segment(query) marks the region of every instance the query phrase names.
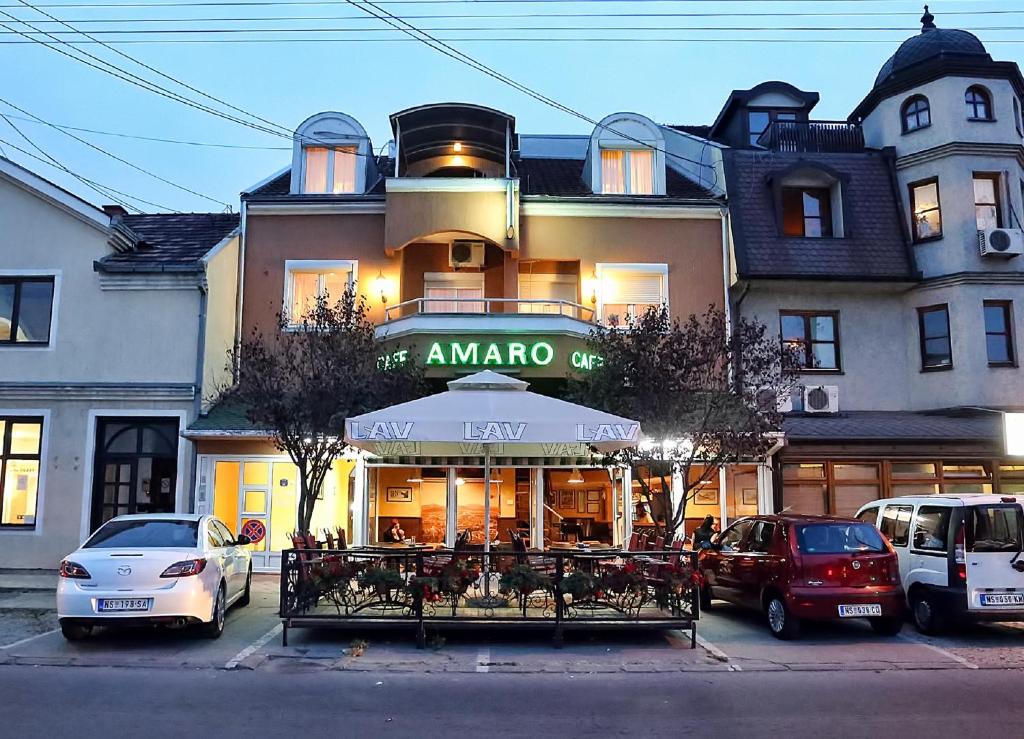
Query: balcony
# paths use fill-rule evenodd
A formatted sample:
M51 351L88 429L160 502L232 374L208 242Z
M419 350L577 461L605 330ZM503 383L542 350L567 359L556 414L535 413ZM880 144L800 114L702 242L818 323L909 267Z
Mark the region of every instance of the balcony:
M787 121L775 121L758 137L757 144L769 150L787 153L851 153L862 152L865 148L863 132L860 126L842 121L813 121L809 122Z
M559 300L505 298L433 298L417 297L386 308L384 321L377 327L377 338L394 339L413 334L558 334L581 337L589 336L595 322L595 309L571 301Z

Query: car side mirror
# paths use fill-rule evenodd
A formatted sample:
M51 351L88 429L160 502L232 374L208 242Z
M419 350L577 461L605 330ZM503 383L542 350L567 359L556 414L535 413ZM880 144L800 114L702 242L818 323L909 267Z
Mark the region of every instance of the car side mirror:
M240 534L235 541L235 545L241 546L248 545L252 543L252 541L250 537L244 534Z

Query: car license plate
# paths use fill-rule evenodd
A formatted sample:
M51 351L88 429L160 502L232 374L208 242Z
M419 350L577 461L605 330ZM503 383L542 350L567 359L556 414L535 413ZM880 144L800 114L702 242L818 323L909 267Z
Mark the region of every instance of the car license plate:
M980 595L980 604L985 606L1024 605L1024 593L984 593Z
M148 611L153 603L151 598L126 599L100 599L98 603L98 610L102 612L123 611Z
M864 604L862 605L838 605L839 617L861 617L882 616L881 604Z

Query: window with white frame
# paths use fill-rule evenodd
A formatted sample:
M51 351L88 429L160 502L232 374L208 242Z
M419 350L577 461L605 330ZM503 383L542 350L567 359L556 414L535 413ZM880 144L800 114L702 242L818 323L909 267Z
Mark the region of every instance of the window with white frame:
M42 418L26 417L0 416L0 526L32 528L36 523L38 490L41 460Z
M645 195L654 193L654 153L651 148L637 149L623 149L601 148L601 176L602 194L638 194Z
M316 306L317 297L324 296L330 304L336 303L357 278L357 262L353 260L312 261L304 260L288 260L285 265L286 269L284 304L289 321L292 325L300 323L303 316Z
M549 301L547 302L525 302L519 304L519 313L554 314L576 316L577 290L578 280L575 274L519 273L519 299L529 301Z
M606 323L622 325L631 318L642 316L649 308L658 309L668 305L668 264L597 264L596 273L600 285L598 307L599 318Z
M356 163L358 158L356 146L325 147L321 146L306 146L304 150L304 169L303 192L311 194L333 194L354 193L356 189Z
M423 312L434 313L484 313L484 303L480 302L484 295L484 275L480 273L428 273L424 275L424 300Z

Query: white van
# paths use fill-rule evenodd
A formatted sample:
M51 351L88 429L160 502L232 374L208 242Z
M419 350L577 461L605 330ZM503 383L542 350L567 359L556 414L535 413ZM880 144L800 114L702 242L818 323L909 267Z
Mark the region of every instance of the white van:
M916 627L924 634L938 633L953 620L1020 621L1024 619L1024 510L1016 496L966 494L908 496L877 500L862 507L857 514L858 519L875 524L889 540L898 554L901 580Z

